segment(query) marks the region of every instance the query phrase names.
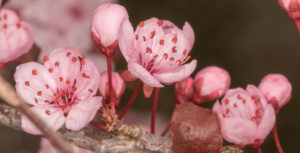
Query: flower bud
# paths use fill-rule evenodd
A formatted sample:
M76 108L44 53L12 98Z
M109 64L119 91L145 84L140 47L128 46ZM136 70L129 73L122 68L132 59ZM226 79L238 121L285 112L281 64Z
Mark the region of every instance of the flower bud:
M104 4L99 6L94 12L94 14L92 18L91 27L92 35L95 42L99 45L102 52L104 54L108 55L113 54L113 49L117 46L118 42L118 37L120 25L123 20L123 19L128 18L128 15L126 9L122 6L121 5L108 3L109 4Z
M211 101L216 99L222 96L228 89L230 85L230 77L227 71L219 67L215 66L210 66L205 68L198 72L195 78L194 85L195 92L194 93L193 98L193 102L197 104L202 104L207 101Z
M288 14L290 18L294 20L297 26L299 33L300 31L300 0L280 0L278 1L280 5Z
M125 84L123 80L120 75L116 72L112 72L112 83L114 95L114 99L118 102L120 97L121 97L125 90L126 85ZM100 78L99 89L102 96L106 99L108 99L109 95L109 86L108 73L109 72L105 71L100 74Z
M267 101L275 106L275 109L278 109L285 105L290 99L291 98L291 94L292 88L291 84L287 78L284 75L280 74L270 74L266 76L265 76L260 83L259 88L263 94Z
M194 90L193 87L193 78L189 77L181 81L176 83L175 86L175 92L176 96L175 94L176 103L179 104L184 102L188 102L189 100L192 96Z

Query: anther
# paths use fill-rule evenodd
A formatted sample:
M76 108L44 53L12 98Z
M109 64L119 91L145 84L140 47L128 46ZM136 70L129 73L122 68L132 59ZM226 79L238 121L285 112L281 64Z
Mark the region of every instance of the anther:
M35 70L32 70L32 75L37 75L37 70L33 69Z

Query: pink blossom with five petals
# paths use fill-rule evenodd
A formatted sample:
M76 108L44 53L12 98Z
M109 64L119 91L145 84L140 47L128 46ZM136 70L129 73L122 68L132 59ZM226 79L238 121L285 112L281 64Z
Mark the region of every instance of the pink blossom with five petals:
M194 60L186 65L185 63L190 57L188 55L194 43L194 32L191 26L186 22L182 30L180 29L171 22L167 20L160 20L156 18L152 18L141 22L137 27L135 33L132 26L128 19L124 19L121 26L119 36L119 45L122 53L128 63L128 69L132 75L136 76L146 84L152 87L163 87L162 83L169 84L180 81L191 75L191 74L195 69L198 61Z
M102 97L95 95L98 89L100 77L98 70L92 62L87 59L84 59L78 50L71 48L60 48L54 50L50 55L44 57L44 65L34 62L26 63L18 66L15 74L16 88L18 94L26 103L33 105L31 109L43 119L53 130L58 130L66 122L66 128L72 130L79 130L88 124L94 117L101 105ZM22 128L27 132L33 134L42 134L27 117L23 115L21 123Z
M14 11L7 9L1 9L0 12L0 63L5 63L16 59L30 50L33 44L33 36L31 32L27 23L23 22L21 22L18 16Z
M275 111L272 105L267 103L264 97L258 88L253 85L248 85L246 90L241 88L231 89L227 91L223 99L221 105L218 101L213 105L213 110L218 113L221 123L221 128L223 137L228 141L240 145L252 145L257 146L261 144L272 129L275 123Z

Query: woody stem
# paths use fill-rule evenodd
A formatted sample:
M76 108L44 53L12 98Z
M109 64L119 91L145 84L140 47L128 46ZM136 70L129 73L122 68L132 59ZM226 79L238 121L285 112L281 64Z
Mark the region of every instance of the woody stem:
M157 104L159 93L159 88L155 88L154 95L152 110L151 123L151 133L154 134L155 132L155 118L157 106Z
M130 107L133 103L136 98L136 97L141 89L141 88L143 84L141 81L140 81L138 85L132 95L130 99L121 113L120 112L119 119L122 119L126 113L129 109Z
M111 55L106 55L107 61L107 69L108 73L109 87L109 100L111 104L111 106L113 113L116 113L114 100L113 99L113 93L112 78L112 70L111 59Z

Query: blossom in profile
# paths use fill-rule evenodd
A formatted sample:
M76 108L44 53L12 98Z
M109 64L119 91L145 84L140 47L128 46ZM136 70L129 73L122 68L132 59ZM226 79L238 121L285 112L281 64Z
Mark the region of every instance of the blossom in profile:
M40 142L40 148L38 152L39 153L63 153L59 151L49 142L49 140L45 138L44 138L42 138ZM72 146L74 150L75 151L79 153L92 153L91 151L81 148L78 147L74 145L72 145Z
M192 48L194 41L194 32L191 26L186 22L183 27L183 29L180 29L170 21L166 20L160 20L156 18L152 18L147 20L140 22L135 31L135 33L132 26L128 19L124 19L121 26L119 37L119 43L120 49L128 64L128 69L130 73L141 80L146 84L152 87L163 87L163 84L171 84L182 80L190 76L196 67L197 61L195 60L187 64L184 64L191 58L189 54Z
M113 49L117 46L118 42L118 36L121 23L125 18L128 18L128 14L126 9L122 6L117 4L107 3L108 4L103 4L98 7L94 12L92 19L91 26L91 30L93 38L98 45L100 46L102 53L108 55L113 53ZM107 48L111 48L112 50L107 49Z
M31 32L27 23L20 21L19 17L18 16L14 11L7 9L0 9L0 63L4 63L15 60L25 53L29 52L33 44L33 36Z
M225 139L230 142L239 145L249 145L258 146L263 143L265 138L270 132L274 126L276 117L275 116L275 111L272 105L267 103L263 95L258 88L252 85L248 85L246 90L240 88L232 89L228 90L222 100L221 105L218 101L213 105L213 110L219 114L221 125L222 134Z
M126 85L122 78L121 77L117 72L112 72L112 83L114 99L115 99L116 103L118 103L120 98L124 92L125 90ZM109 72L105 71L101 73L100 76L99 90L101 94L104 98L105 99L109 99L109 88L108 73Z
M297 26L299 33L300 31L300 0L278 0L279 4L288 14L290 18L294 20Z
M98 89L100 77L98 70L92 62L87 59L84 59L78 50L71 48L60 48L54 50L50 55L44 57L44 65L34 62L26 63L18 66L15 74L16 88L18 94L24 101L34 106L30 108L43 119L53 130L57 130L65 124L67 129L74 130L79 130L85 126L91 121L102 104L102 97L95 95ZM42 134L27 117L23 115L22 117L21 124L22 128L27 132L33 134Z
M276 109L278 109L282 107L287 103L288 103L292 95L291 94L292 88L291 84L287 78L284 75L280 74L269 74L262 79L260 83L259 88L265 97L267 101L275 106Z
M202 104L207 101L210 101L215 100L220 97L224 95L224 94L228 89L230 85L230 76L228 72L222 68L215 66L208 66L198 72L195 78L194 85L195 93L194 91L193 98L193 102L197 104Z

